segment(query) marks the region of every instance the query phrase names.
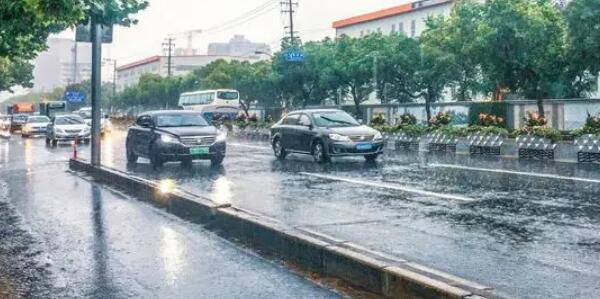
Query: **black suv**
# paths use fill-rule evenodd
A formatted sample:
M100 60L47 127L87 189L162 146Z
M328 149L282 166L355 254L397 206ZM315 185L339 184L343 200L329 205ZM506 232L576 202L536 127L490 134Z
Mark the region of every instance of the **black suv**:
M149 158L154 169L161 166L166 162L177 161L188 163L198 159L210 160L213 165L220 165L225 157L226 149L226 133L220 131L205 120L199 112L189 111L155 111L141 114L137 119L135 125L129 128L126 143L126 153L128 163L136 163L139 156Z
M294 153L311 154L318 163L327 162L331 157L344 156L364 156L367 161L374 161L383 151L383 137L380 132L367 126L362 125L346 112L332 109L312 110L296 111L289 114L271 128L271 142L276 157L283 160L288 153Z

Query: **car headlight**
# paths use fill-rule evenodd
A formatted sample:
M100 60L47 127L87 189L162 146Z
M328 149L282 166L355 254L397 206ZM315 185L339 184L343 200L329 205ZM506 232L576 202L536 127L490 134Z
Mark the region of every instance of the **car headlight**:
M86 134L91 132L90 127L85 127L82 131L82 133Z
M161 137L161 142L166 143L177 143L180 141L175 137L170 135L162 134Z
M329 134L329 138L334 141L341 142L351 142L351 139L347 136L342 135L338 134Z
M383 134L382 136L381 132L377 132L374 137L374 140L382 140L383 138Z
M226 141L227 137L227 133L223 131L221 131L217 136L215 142L222 142Z

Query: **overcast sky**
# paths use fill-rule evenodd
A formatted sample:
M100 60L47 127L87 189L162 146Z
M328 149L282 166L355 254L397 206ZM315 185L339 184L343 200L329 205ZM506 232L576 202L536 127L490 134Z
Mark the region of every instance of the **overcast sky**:
M227 22L265 3L265 0L150 0L150 6L144 11L138 15L139 24L129 28L116 28L114 42L105 53L119 60L119 65L160 53L161 44L167 35L194 29L207 29ZM317 39L335 33L331 28L332 21L409 2L408 0L298 0L300 5L296 14L296 27L303 41ZM202 34L195 37L194 46L205 51L208 42L228 41L233 34L242 34L252 41L269 43L274 49L278 46L283 33L283 18L280 12L279 1L273 1L273 9L264 14L244 23L208 34ZM186 38L180 34L176 46L186 47L187 43Z

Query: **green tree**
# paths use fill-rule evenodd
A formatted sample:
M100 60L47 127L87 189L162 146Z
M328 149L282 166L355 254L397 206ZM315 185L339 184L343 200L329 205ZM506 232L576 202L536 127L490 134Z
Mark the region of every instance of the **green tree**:
M26 61L19 59L11 59L4 57L0 57L0 91L5 90L11 91L11 88L17 85L25 87L33 87L31 82L33 79L32 73L33 69L33 65Z
M600 0L573 0L568 5L565 13L569 31L569 46L567 55L569 64L568 79L574 82L571 86L573 95L581 97L584 92L589 91L595 82L594 80L600 71L600 31Z
M560 81L560 76L564 73L565 63L566 25L561 13L551 0L488 0L483 7L483 17L477 29L484 52L482 58L482 68L485 76L492 83L496 92L503 90L521 94L529 98L538 100L539 114L544 115L543 98L552 96L556 89L555 83Z

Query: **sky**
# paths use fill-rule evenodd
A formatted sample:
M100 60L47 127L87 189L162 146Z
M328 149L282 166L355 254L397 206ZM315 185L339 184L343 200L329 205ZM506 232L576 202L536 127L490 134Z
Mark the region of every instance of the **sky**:
M242 34L252 41L270 44L272 48L277 48L284 31L284 19L280 11L279 1L250 0L150 0L150 6L137 16L139 23L130 28L119 27L115 29L114 43L107 48L106 54L118 60L119 65L161 53L161 45L166 37L172 34L177 38L176 43L178 47L187 47L187 39L181 32L199 29L205 30L228 22L268 2L273 3L272 9L261 15L246 22L233 24L228 28L222 28L194 36L194 47L206 51L208 42L226 42L235 34ZM334 31L331 27L333 21L409 2L408 0L299 0L299 5L295 18L295 26L303 41L320 39L326 36L333 36Z

